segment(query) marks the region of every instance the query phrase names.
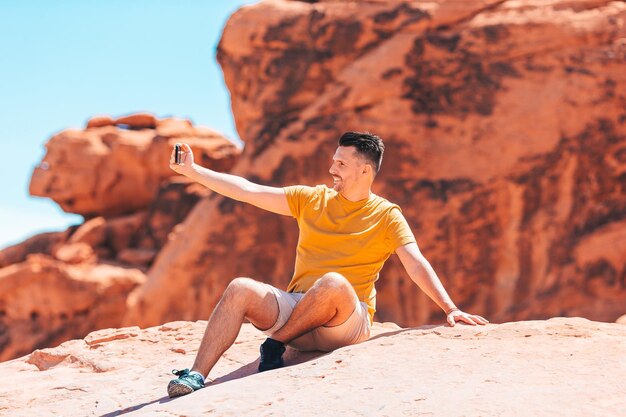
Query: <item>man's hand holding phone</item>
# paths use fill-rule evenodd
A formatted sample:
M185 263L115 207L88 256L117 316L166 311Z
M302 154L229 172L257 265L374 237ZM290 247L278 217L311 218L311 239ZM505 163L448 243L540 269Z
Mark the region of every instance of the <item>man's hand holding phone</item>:
M172 151L169 163L170 168L174 171L180 174L185 175L193 169L194 159L192 150L188 144L183 144L177 143Z

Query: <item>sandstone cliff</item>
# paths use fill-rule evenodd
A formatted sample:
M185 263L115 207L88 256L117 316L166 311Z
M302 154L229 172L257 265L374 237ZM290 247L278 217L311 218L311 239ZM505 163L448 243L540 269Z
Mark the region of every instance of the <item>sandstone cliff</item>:
M232 172L261 183L275 185L331 183L327 170L339 135L346 130L371 130L386 140L387 152L373 191L402 206L422 249L459 305L496 322L570 314L611 322L624 313L626 293L626 3L614 1L470 1L442 0L423 2L401 1L266 1L240 9L228 20L218 50L238 129L247 146ZM146 326L170 320L207 318L230 278L247 275L284 288L292 272L297 231L294 221L219 197L201 200L157 257L146 282L131 295L125 323ZM378 284L378 318L411 326L441 320L440 312L406 276L395 256L389 261Z
M191 367L206 322L175 322L143 330L135 327L97 331L80 340L69 341L56 348L36 351L27 356L0 364L0 370L8 383L0 384L0 414L14 416L78 416L157 415L190 416L208 415L231 416L313 416L326 415L357 416L548 416L622 416L626 406L626 365L623 354L626 349L626 326L573 318L544 320L475 327L460 325L453 327L435 326L401 329L392 324L375 324L372 339L359 345L343 348L329 354L302 354L289 349L285 368L260 374L256 372L259 345L264 337L250 325L245 325L234 346L226 352L210 375L214 382L203 390L174 400L167 399L166 388L171 368Z

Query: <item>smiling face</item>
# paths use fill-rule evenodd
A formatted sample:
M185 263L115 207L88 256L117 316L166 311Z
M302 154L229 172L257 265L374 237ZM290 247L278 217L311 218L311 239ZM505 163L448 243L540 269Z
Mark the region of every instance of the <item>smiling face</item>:
M333 176L333 188L338 192L344 194L360 187L369 186L371 182L368 178L369 173L371 173L372 167L366 164L364 158L359 155L355 147L351 146L339 146L336 151L333 160L329 173Z

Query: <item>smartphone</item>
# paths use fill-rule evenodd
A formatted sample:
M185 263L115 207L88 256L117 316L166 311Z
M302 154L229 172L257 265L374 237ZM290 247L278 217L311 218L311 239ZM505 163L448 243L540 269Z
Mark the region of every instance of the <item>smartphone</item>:
M181 162L181 146L180 144L176 144L175 147L175 164L180 164Z

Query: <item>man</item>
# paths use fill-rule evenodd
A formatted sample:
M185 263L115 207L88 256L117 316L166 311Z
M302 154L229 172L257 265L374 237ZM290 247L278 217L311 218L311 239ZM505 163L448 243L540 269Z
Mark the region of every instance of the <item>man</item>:
M187 144L182 145L181 163L176 165L173 152L169 164L173 170L190 178L223 195L278 214L296 217L300 230L294 274L286 292L250 278L236 278L230 283L209 319L197 356L191 370L173 371L179 377L169 382L168 395L173 397L187 394L203 387L204 380L219 358L234 342L245 318L270 337L261 345L260 371L283 367L282 355L287 344L297 349L329 351L368 340L375 310L375 282L386 259L395 251L413 281L446 312L448 322L452 327L458 320L472 325L488 323L484 318L460 311L451 300L433 269L420 252L412 233L398 206L371 192L371 186L382 162L384 146L380 138L368 133L348 132L341 136L329 171L333 179L333 187L319 186L294 186L278 188L254 184L241 177L212 171L194 164L193 153Z

